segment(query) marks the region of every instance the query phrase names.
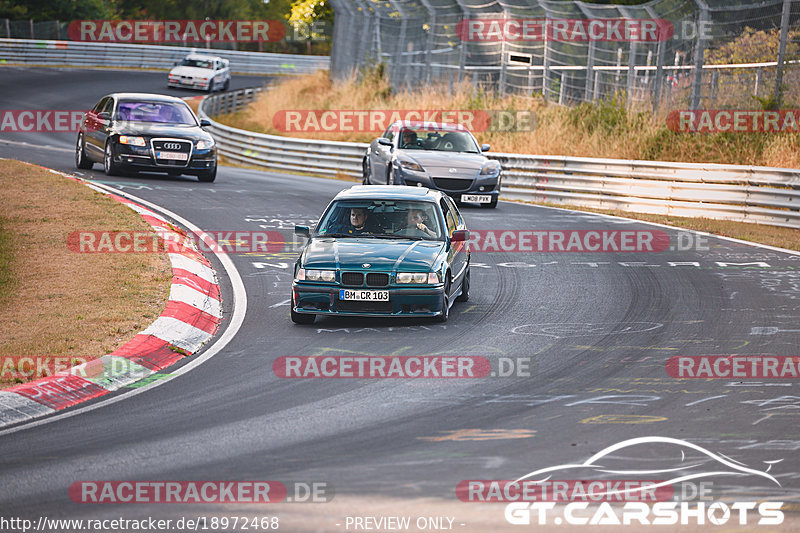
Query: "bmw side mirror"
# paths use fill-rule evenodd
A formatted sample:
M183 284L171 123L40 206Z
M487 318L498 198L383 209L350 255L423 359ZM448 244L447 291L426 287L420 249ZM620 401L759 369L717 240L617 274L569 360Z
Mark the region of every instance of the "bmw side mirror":
M207 119L203 118L205 119L200 119L200 127L207 127L212 125L211 121L208 119Z
M295 234L297 235L304 236L308 238L310 238L310 229L308 226L296 225L295 228Z
M391 148L393 147L392 141L386 138L382 137L381 137L377 139L379 145L385 146Z
M110 120L111 118L111 114L108 112L101 112L98 114L98 118L102 120Z
M466 242L469 238L469 230L457 230L452 233L451 240L453 242Z
M491 145L487 144L482 144L481 147L481 152L488 152L490 149Z

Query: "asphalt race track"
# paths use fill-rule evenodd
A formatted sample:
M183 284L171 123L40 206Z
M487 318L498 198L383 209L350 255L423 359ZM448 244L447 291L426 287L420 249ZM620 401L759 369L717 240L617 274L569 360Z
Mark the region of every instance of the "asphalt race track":
M231 255L247 290L247 317L235 338L220 352L190 372L125 399L47 423L0 432L0 507L5 515L34 518L164 518L235 515L278 518L284 531L353 531L347 516L453 517L452 529L463 531L527 530L504 520L504 504L461 503L454 490L461 480L514 480L536 469L583 462L595 453L629 438L659 436L687 440L761 472L768 467L780 485L758 476L712 478L715 500L782 501L789 512L800 502L800 393L797 379L674 379L665 370L669 357L709 355L800 355L800 256L714 238L698 243L695 236L631 221L502 201L496 210L462 208L470 230L664 230L684 249L658 252L474 252L470 301L456 304L446 325L426 321L325 318L308 327L290 322L288 302L295 252ZM155 174L109 178L99 169L77 172L73 163L75 133L0 133L0 157L20 159L89 178L168 209L207 231L277 230L289 236L295 223L313 223L335 193L353 183L221 166L215 184L201 184L191 177L171 178ZM80 504L69 499L69 486L85 480L265 480L324 484L333 501L327 503L237 504ZM276 357L325 355L484 356L500 371L499 361L529 361L529 375L472 379L280 379L271 367ZM3 109L88 109L105 93L120 91L160 92L185 96L195 93L167 89L165 73L4 67L0 69L0 101ZM615 453L615 460L631 469L663 464L663 448ZM224 328L231 313L231 285L223 278ZM233 76L232 88L260 84L265 78ZM791 531L795 518L788 513L782 528Z

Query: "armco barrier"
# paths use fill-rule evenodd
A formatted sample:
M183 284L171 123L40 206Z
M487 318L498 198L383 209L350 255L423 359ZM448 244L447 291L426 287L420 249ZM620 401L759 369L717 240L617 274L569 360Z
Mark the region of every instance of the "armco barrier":
M329 66L329 57L323 56L248 52L206 48L67 41L40 41L24 39L0 39L0 62L18 64L31 64L169 69L190 52L205 53L229 59L231 72L247 74L298 74L313 73L320 69L327 70Z
M499 161L503 167L502 198L546 202L644 213L724 219L800 228L800 170L750 166L605 159L498 153L488 153L489 157ZM301 139L255 133L230 127L213 121L209 130L217 140L220 153L232 160L257 167L332 175L340 173L356 177L362 176L362 159L369 144ZM204 117L239 110L258 94L259 89L246 89L207 97L201 103L200 114Z

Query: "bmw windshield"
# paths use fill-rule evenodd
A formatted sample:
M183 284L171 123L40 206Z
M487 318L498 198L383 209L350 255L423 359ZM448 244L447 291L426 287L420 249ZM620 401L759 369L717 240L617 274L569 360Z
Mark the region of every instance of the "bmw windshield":
M341 200L333 203L323 217L317 228L315 236L322 237L350 237L397 238L419 240L443 240L443 234L435 203L398 200Z

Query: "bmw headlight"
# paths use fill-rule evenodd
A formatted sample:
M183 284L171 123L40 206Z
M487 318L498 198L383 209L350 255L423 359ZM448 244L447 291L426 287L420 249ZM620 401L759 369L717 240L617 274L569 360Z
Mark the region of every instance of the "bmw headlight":
M439 282L438 276L435 272L427 273L410 273L398 272L396 278L396 282L399 284L435 284Z
M122 144L137 146L141 146L142 147L146 145L144 137L138 136L132 136L121 135L119 138L119 143Z
M405 169L414 171L419 172L424 172L424 168L416 162L408 160L400 160L399 162L401 167Z
M214 145L214 141L212 140L199 140L196 145L196 149L201 150L209 149L213 147Z
M307 269L299 268L295 279L301 281L313 281L334 282L336 279L336 274L334 270L323 270Z
M493 160L485 162L482 168L480 174L482 176L494 176L499 174L501 169L500 163Z

